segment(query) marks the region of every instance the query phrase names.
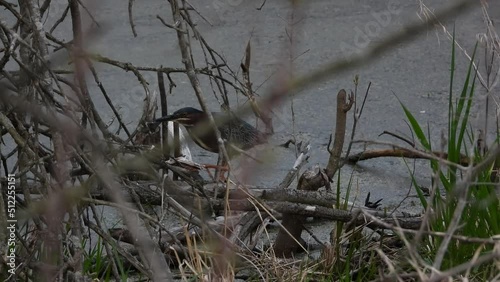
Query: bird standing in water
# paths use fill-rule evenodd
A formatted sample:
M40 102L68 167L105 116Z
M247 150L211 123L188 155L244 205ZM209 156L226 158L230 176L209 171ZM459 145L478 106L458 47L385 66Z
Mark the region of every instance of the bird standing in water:
M215 123L225 144L229 157L239 154L238 149L243 150L247 150L255 146L266 142L267 136L243 120L233 115L219 112L212 112ZM172 114L156 119L152 124L157 124L168 121L176 122L183 125L192 139L197 145L206 150L215 153L219 153L219 148L215 131L209 123L208 115L204 112L191 107L186 107L178 110Z

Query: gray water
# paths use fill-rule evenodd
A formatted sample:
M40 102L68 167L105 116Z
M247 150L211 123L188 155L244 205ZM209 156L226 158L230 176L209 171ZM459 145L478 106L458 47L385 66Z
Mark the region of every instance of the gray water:
M396 46L391 52L381 55L375 63L342 74L303 90L275 109L274 124L275 134L270 141L271 147L266 163L247 179L249 183L265 187L272 187L278 184L295 161L295 151L275 146L295 136L300 140L308 140L312 146L308 167L318 164L325 167L328 157L326 147L335 122L336 94L342 88L353 89L352 78L358 73L360 77L359 101L368 85L372 81L370 94L354 139L373 140L401 143L388 136L378 136L385 130L410 134L399 100L410 109L422 125L429 125L432 138L437 145L442 131L446 131L451 43L440 30L430 29L412 42ZM232 69L237 70L244 55L246 44L250 39L252 51L251 77L258 94L265 95L282 76L289 57L290 45L288 34L293 33L293 74L298 75L305 74L324 64L363 50L371 43L378 42L387 35L402 29L406 23L418 21L417 13L419 9L417 1L314 1L295 10L293 31L290 30L290 12L289 1L267 1L261 10L257 10L262 1L222 1L190 0L209 23L193 13L198 30L214 49L225 57ZM176 32L163 26L155 16L159 15L169 23L173 23L168 2L163 0L135 1L133 17L138 34L135 38L129 26L126 1L88 1L88 7L101 26L102 35L87 41L87 46L91 51L113 59L141 66L182 67ZM342 169L341 180L344 189L352 174L353 187L352 198L362 202L369 191L375 199L383 198L383 207L393 207L407 194L411 184L408 167L413 168L413 161L396 158L382 158L359 163L356 167L346 166ZM96 64L102 82L130 129L134 128L141 113L144 91L133 74L107 65ZM468 52L472 51L478 33L485 32L481 11L477 9L445 23L451 32L455 23L457 39ZM186 106L199 106L185 74L171 74L177 86L168 100L170 111ZM113 115L90 76L88 80L92 97L104 119L109 121ZM220 97L213 94L207 78L200 75L206 101L213 111L219 111ZM416 179L420 185L430 186L430 176L427 161L416 161ZM215 163L217 156L191 145L194 160L200 163ZM67 1L58 0L54 2L45 24L49 27L60 15ZM457 90L465 75L467 61L460 51L457 56ZM197 67L204 67L204 61L196 40L191 37ZM67 40L71 38L69 25L66 21L54 34ZM490 17L494 20L500 20L500 3L491 1ZM156 73L143 72L151 90L157 90ZM412 197L402 205L406 210L419 211L418 199ZM236 107L245 103L245 97L231 93L231 106ZM428 1L429 6L436 9L443 7L442 1ZM476 129L480 120L472 118L472 124ZM349 114L348 128L352 127L352 115ZM355 146L352 153L359 152L363 147ZM474 117L482 110L476 106ZM248 118L248 122L255 123L255 118ZM292 102L295 120L291 113Z

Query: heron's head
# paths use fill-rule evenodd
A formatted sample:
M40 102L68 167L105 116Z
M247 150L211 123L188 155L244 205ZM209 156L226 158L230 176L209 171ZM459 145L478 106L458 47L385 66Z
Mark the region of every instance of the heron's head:
M206 120L206 115L203 111L190 107L186 107L178 110L172 114L160 118L155 121L158 122L162 122L169 121L176 122L183 125L187 127L191 127L197 125L198 123Z

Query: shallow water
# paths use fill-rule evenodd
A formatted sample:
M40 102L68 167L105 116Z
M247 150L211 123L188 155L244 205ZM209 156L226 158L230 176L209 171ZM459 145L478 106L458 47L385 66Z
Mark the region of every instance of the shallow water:
M256 173L247 175L248 183L271 188L279 183L295 160L294 150L275 147L295 135L300 140L308 140L311 144L311 152L308 166L318 165L325 166L328 158L326 146L335 121L335 94L342 88L353 89L353 76L360 74L360 100L369 82L373 84L354 139L373 140L401 143L388 136L379 136L384 130L410 134L398 99L412 111L422 125L429 125L432 138L437 145L442 131L446 131L451 43L441 32L431 29L411 43L398 45L391 52L381 55L375 63L342 74L303 90L275 110L274 123L275 134L270 141L271 148L266 155L266 164L256 168ZM287 64L290 47L289 34L293 34L293 74L304 74L326 63L362 50L371 43L380 41L386 35L399 30L409 21L417 21L418 4L414 2L393 1L388 5L382 1L353 2L349 0L337 1L316 1L295 11L293 29L289 23L290 14L289 1L267 1L261 10L256 10L261 1L215 1L191 0L192 4L210 23L193 14L200 32L214 49L224 56L231 67L237 70L243 56L247 42L251 40L252 52L251 75L254 87L260 95L265 95L283 75L282 66ZM156 17L157 13L168 22L172 22L167 0L135 1L133 14L138 36L133 37L128 21L127 5L124 1L110 0L89 2L89 8L102 27L103 34L89 41L88 48L110 58L144 66L182 67L176 35L172 30L164 27ZM409 169L413 169L413 161L393 158L382 158L363 162L356 167L346 166L342 169L341 181L344 188L352 176L353 190L351 199L363 202L367 193L371 192L373 199L383 198L382 206L390 208L396 206L409 191L411 182ZM144 91L132 74L103 64L96 64L101 80L130 129L134 127L141 112ZM462 15L458 21L446 21L447 27L456 26L456 37L466 50L472 50L478 32L485 32L480 9ZM197 106L197 101L186 76L173 73L172 77L177 85L168 101L170 111L186 106ZM90 89L95 103L106 121L112 118L109 108L89 76ZM200 76L206 101L212 110L218 111L220 104L213 93L206 77ZM430 186L429 171L426 161L417 161L415 165L417 181L424 186ZM215 162L217 156L191 145L195 161L202 163ZM52 8L46 24L55 22L67 2L59 0ZM466 60L459 53L456 83L458 87L465 75ZM197 41L192 38L197 66L202 68L203 62ZM406 210L419 211L417 198L411 198L403 205ZM500 19L500 4L494 1L490 10L492 19ZM156 74L143 72L152 90L156 89ZM244 104L245 98L232 93L231 102L233 107ZM60 27L55 33L64 38L70 38L70 27ZM437 9L442 6L441 1L429 1L429 6ZM363 147L355 146L352 153L359 152ZM472 126L478 126L478 119L472 119ZM482 111L476 108L473 117ZM350 114L348 128L353 124ZM296 120L292 118L292 104ZM247 119L254 124L255 119Z

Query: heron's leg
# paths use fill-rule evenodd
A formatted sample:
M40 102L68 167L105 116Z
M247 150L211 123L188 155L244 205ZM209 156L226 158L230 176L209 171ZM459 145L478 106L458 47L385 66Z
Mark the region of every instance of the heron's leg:
M229 167L224 161L224 163L220 165L206 164L204 166L211 179L215 181L225 182L227 179L224 174L229 171ZM217 173L214 175L211 174L210 169L214 169L219 171L219 175L218 180L217 179Z

